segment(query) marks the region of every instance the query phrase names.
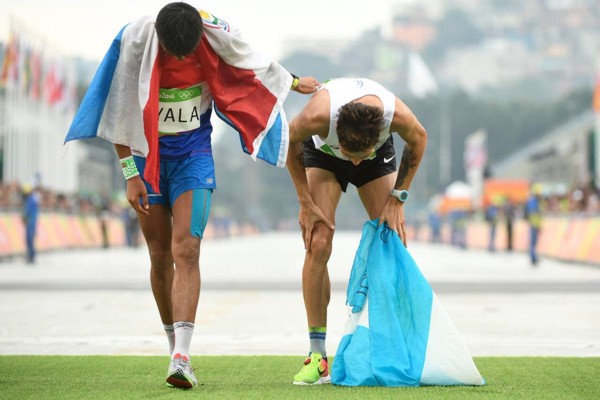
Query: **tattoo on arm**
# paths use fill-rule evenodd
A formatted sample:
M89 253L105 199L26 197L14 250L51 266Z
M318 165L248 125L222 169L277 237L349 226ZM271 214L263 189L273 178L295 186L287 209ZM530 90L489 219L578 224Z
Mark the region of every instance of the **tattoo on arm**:
M417 167L417 160L416 156L408 144L404 148L398 172L398 175L396 183L396 187L404 184L404 181L410 169Z

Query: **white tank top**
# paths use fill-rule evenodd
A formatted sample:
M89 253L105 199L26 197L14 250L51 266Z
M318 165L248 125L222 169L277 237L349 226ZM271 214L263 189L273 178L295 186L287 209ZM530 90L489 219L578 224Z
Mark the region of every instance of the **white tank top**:
M383 102L383 121L380 132L379 138L375 146L375 150L383 145L390 135L390 127L395 109L395 95L376 82L363 78L339 78L330 81L324 84L321 90L328 90L330 98L330 125L327 138L323 139L318 135L313 135L312 138L316 148L328 154L344 160L350 160L339 151L339 142L336 128L340 107L350 102L367 95L375 95ZM371 159L375 157L375 151L374 151L370 158Z

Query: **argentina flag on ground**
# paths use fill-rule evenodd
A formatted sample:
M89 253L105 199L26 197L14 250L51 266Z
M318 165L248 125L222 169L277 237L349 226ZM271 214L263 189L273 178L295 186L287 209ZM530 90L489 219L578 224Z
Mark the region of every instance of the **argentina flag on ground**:
M346 326L346 330L337 351L331 370L332 383L347 386L409 386L432 385L483 385L485 381L478 371L466 345L425 278L395 232L375 220L365 223L360 244L353 264L347 292L347 304L351 311Z

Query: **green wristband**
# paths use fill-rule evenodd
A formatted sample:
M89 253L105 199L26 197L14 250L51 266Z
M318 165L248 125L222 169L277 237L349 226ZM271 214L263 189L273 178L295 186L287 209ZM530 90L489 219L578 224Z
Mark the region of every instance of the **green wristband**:
M126 180L128 180L134 177L139 175L139 172L135 163L133 156L129 156L119 160L122 168L123 174Z
M291 74L293 78L293 80L291 86L291 90L295 90L297 87L299 83L299 77L293 74Z

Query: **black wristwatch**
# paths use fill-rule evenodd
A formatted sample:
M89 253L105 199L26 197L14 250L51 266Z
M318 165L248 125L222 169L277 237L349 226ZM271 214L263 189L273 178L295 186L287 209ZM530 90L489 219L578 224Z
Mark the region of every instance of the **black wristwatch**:
M400 203L405 203L409 196L409 192L406 190L400 190L392 189L390 195L396 198Z

